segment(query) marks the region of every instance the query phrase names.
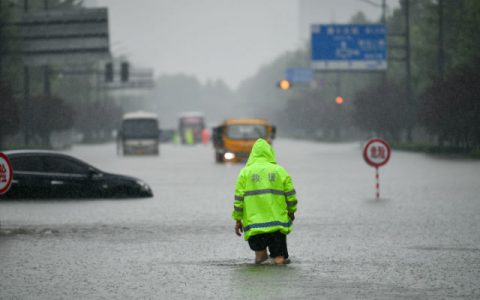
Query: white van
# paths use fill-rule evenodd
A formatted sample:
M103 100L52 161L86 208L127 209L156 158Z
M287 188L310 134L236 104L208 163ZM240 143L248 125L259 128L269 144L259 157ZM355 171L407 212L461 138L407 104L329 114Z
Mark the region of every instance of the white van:
M117 147L119 154L128 155L159 155L159 144L160 132L158 118L157 114L149 112L140 111L138 112L126 113L123 117L122 124L117 136Z

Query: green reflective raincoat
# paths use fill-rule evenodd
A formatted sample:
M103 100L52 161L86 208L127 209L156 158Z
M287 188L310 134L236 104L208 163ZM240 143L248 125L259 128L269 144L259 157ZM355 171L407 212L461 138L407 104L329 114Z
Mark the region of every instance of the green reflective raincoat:
M274 152L270 144L263 139L258 139L253 147L246 165L239 173L236 184L235 191L234 209L232 215L233 219L242 221L245 240L254 235L279 231L285 234L291 233L292 228L292 222L287 213L294 213L297 208L297 204L296 193L291 179L286 170L282 167L276 164Z

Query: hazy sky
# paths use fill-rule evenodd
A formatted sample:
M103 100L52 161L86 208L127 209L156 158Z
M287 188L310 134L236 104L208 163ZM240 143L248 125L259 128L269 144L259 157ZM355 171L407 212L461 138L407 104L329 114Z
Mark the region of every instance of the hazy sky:
M153 68L156 75L182 73L196 76L203 81L210 79L215 80L221 78L234 89L242 80L254 75L260 66L271 61L284 52L297 49L308 40L309 32L308 23L338 23L347 22L354 13L362 9L369 18L378 19L381 14L381 9L359 0L138 0L134 1L104 0L89 0L86 4L109 8L111 50L114 55L126 55L133 64L140 67ZM387 0L389 7L396 6L399 0ZM382 0L369 0L380 3Z

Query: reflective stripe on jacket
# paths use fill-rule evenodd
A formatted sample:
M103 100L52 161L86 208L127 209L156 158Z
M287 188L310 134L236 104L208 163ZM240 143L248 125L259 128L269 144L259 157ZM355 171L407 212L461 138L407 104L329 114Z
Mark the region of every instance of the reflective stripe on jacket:
M273 149L264 139L258 139L254 145L246 165L240 172L238 176L235 189L234 208L232 215L233 219L242 221L244 229L244 236L247 241L250 236L258 234L279 231L285 234L291 233L292 227L292 223L288 216L289 212L295 212L297 208L297 202L296 193L291 179L286 170L276 163Z

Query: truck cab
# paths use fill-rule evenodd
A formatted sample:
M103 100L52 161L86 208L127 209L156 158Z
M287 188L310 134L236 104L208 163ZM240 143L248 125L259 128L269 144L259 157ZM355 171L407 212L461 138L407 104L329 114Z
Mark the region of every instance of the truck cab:
M266 120L260 119L229 119L213 129L212 139L215 151L215 160L217 163L232 162L245 162L248 158L254 143L258 138L262 138L271 143L275 137L276 131L276 127Z

